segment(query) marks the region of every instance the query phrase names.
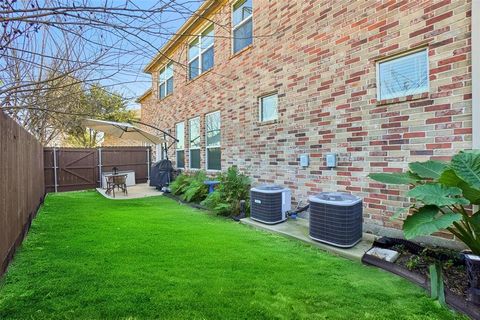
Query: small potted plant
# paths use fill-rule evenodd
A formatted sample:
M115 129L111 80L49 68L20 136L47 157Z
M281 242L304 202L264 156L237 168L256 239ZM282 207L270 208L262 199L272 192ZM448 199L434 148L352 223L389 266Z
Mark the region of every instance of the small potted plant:
M408 208L400 208L391 218L396 219L403 213L408 213L403 225L403 231L406 239L411 239L420 236L426 236L441 230L448 230L467 246L470 251L465 256L468 278L470 287L468 295L470 301L480 306L480 211L476 205L480 205L480 150L458 152L449 163L435 161L417 162L409 163L409 171L397 173L373 173L368 176L372 179L386 184L409 185L411 188L406 195L414 200Z

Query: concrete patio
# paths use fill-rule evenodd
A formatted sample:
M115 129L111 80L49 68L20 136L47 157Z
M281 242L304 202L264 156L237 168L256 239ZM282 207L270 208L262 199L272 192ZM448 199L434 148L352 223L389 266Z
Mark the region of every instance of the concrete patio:
M96 188L97 192L98 192L105 197L109 199L116 200L132 199L163 195L163 192L159 191L155 187L151 187L147 182L142 184L137 184L133 186L128 186L128 194L126 195L121 191L115 190L115 197L113 197L113 194L106 194L106 189L100 188Z
M302 241L315 246L321 249L348 259L360 261L365 252L371 248L375 237L371 234L363 233L363 239L358 244L351 248L342 248L336 247L312 240L309 236L308 220L299 218L295 220L290 219L285 222L273 225L269 225L258 222L249 218L241 219L241 223L251 226L255 228L264 230Z

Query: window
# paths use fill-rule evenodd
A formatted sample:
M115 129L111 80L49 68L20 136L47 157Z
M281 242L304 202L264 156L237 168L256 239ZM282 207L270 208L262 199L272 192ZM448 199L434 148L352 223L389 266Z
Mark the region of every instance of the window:
M189 119L189 135L190 143L189 141L190 157L190 169L200 169L200 117Z
M185 151L184 153L185 141L184 122L182 122L176 124L176 138L178 141L176 144L176 158L177 168L185 168Z
M209 28L208 28L199 36L193 41L190 43L189 48L188 54L189 60L189 80L193 79L202 73L207 71L213 67L214 63L214 28L212 24Z
M206 115L205 121L206 149L206 162L207 170L221 170L221 123L220 112L218 111Z
M398 56L377 62L377 99L380 100L390 99L427 92L429 91L429 79L428 56L428 50L424 49L416 52Z
M161 144L157 144L156 147L156 161L158 161L166 159L166 151L164 147L163 143Z
M164 98L173 92L173 63L170 62L170 63L165 66L160 72L159 81L159 98L162 99Z
M276 120L278 117L277 111L278 103L278 98L277 94L274 94L266 96L260 98L260 121L263 122L267 121Z
M233 5L232 23L233 29L233 53L236 53L251 44L253 40L253 18L252 20L253 13L252 0L240 0Z

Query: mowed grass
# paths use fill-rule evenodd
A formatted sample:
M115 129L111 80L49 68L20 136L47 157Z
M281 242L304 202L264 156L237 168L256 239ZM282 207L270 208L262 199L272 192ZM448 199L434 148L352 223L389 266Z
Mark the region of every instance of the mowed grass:
M163 197L116 201L106 199L94 192L76 192L49 195L0 287L0 319L40 319L44 318L81 319L115 318L144 319L397 319L451 319L460 317L432 301L421 289L400 278L382 271L334 256L298 242L253 229L235 222L206 214Z

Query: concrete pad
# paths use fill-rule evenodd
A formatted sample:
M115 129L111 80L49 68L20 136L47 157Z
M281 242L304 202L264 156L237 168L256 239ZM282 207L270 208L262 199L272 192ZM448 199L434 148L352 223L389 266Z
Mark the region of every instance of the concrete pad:
M340 248L312 240L309 236L308 219L295 219L297 220L290 219L285 222L274 225L269 225L258 222L249 218L245 218L240 221L243 224L259 229L279 234L291 238L296 239L315 246L321 249L342 257L357 261L361 261L362 256L371 248L375 238L373 235L364 233L363 238L358 244L351 248Z
M140 198L146 197L157 196L163 195L163 192L159 191L154 187L150 187L147 182L143 184L138 184L127 188L128 194L124 195L122 191L115 190L115 198L112 193L108 194L105 193L106 190L102 188L98 188L96 189L100 194L109 199L116 200L120 200Z

